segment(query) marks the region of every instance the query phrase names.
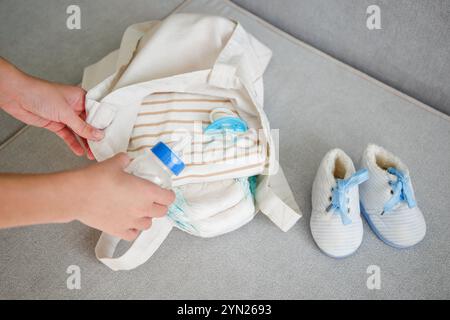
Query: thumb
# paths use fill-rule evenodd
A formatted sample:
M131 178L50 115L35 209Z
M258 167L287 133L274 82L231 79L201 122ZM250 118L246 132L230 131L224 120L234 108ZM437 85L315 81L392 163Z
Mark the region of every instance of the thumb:
M120 169L124 169L128 166L131 161L131 160L127 154L125 153L119 153L106 161L108 161L114 166Z
M72 110L69 107L66 112L62 115L60 121L62 122L70 128L79 136L86 139L91 140L96 140L94 141L101 140L104 136L104 132L101 130L95 128L87 123L83 120Z

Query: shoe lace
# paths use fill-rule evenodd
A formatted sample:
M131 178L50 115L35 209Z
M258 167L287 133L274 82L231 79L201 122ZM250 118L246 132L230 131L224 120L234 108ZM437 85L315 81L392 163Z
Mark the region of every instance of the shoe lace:
M358 171L351 176L347 179L336 179L336 186L332 190L331 202L326 211L328 212L332 210L334 214L340 215L341 220L344 225L348 225L352 222L348 215L349 211L349 200L346 195L351 188L360 184L369 179L368 169L363 169Z
M389 185L390 185L392 189L391 193L393 194L390 200L385 203L382 214L389 212L400 202L407 202L409 208L412 208L416 206L414 195L409 177L403 172L393 167L388 167L387 172L395 176L396 176L396 181L389 181Z

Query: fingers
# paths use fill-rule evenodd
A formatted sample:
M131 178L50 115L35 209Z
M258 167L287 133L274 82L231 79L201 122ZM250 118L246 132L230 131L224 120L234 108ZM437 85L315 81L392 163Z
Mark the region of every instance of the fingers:
M154 208L158 214L162 209L159 207L166 207L173 203L176 197L174 192L171 190L159 187L159 186L147 180L133 176L133 179L139 179L141 182L141 187L143 190L143 194L148 194L148 200L152 199L154 205L158 205ZM130 161L129 159L128 157L128 161ZM167 211L167 207L165 210Z
M96 141L101 140L104 136L104 132L101 130L95 128L88 124L77 115L74 111L70 109L66 109L66 110L61 116L60 121L67 125L69 127L78 135L83 138Z
M168 210L168 207L157 203L153 203L152 207L150 211L150 216L153 217L158 218L156 217L161 217L165 216Z
M83 144L86 151L87 157L90 160L95 160L95 158L92 152L86 139L82 138L79 139L82 141L82 145Z
M146 230L150 228L152 224L152 218L150 217L143 217L137 219L134 224L134 229L141 230Z
M74 132L68 128L68 127L61 123L51 121L43 127L53 132L65 141L65 142L74 153L78 156L82 156L86 152L88 160L94 160L95 158L91 150L90 149L86 139L80 137L74 134Z
M64 141L74 154L78 156L82 156L84 154L84 150L82 146L78 140L77 139L74 133L66 127L65 127L55 132L57 136L58 136L64 140Z
M132 161L126 153L118 153L113 157L108 160L112 165L122 170L126 168L129 164Z
M140 231L142 231L150 229L152 225L152 217L140 217L142 218L137 218L134 222L132 226L132 228L126 230L118 234L119 237L125 240L130 241L134 240L139 234ZM164 215L167 211L167 207L162 207L155 210L159 210L157 212L153 211L152 216L156 217L160 217Z
M124 240L128 241L132 241L136 239L136 238L139 234L139 230L135 229L130 229L126 230L120 234L118 236Z
M123 239L129 241L133 240L138 236L139 232L150 229L152 225L152 217L162 217L167 213L167 207L156 204L153 205L151 212L151 217L143 217L137 218L133 224L133 228L125 230L122 234L118 235Z
M86 113L84 103L85 92L82 88L71 86L61 85L61 89L67 102L71 106L72 112L70 109L66 111L65 115L63 115L61 121L62 121L61 125L70 127L78 136L85 148L88 160L94 160L95 158L87 143L86 139L93 140L100 140L104 135L103 131L94 128L86 123ZM76 127L78 131L74 131L73 127Z
M166 206L155 203L152 203L149 208L150 209L142 209L142 208L132 212L133 213L129 213L137 219L145 219L160 218L166 215L168 211L168 207Z
M86 139L84 138L80 138L83 143L84 146L87 154L88 159L90 160L94 160L95 158L92 152ZM83 105L82 110L83 110L79 115L80 118L84 121L86 121L86 113ZM84 99L83 100L84 102Z
M153 193L155 198L154 199L155 204L158 204L164 206L168 206L174 202L175 198L175 193L171 190L164 189L157 187L159 188L154 188Z

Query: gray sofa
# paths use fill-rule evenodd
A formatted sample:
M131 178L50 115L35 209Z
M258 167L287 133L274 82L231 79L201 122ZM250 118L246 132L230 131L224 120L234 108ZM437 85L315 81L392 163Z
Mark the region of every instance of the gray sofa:
M449 115L450 112L450 0L434 0L430 1L416 0L282 0L233 0L239 5L293 36L379 80ZM381 30L369 30L366 26L366 19L370 16L365 12L369 5L378 5L380 9Z
M309 298L352 299L389 299L450 298L450 276L448 268L450 261L450 199L447 194L450 189L450 117L419 101L415 97L445 111L449 101L448 78L450 73L439 73L450 65L443 55L450 49L438 41L436 51L423 49L419 39L426 38L427 46L435 40L415 32L412 45L394 39L402 34L392 35L388 28L401 29L400 5L392 5L393 13L386 9L392 2L381 2L384 29L372 31L365 29L365 2L323 1L278 1L276 6L270 1L236 1L278 25L350 63L411 94L407 95L339 61L273 26L231 2L220 0L190 0L179 5L176 12L196 12L223 15L240 21L244 27L273 50L273 58L265 76L265 107L272 127L280 129L280 160L304 216L288 233L282 233L262 215L239 230L217 238L201 239L174 231L149 261L137 269L127 272L112 272L96 260L93 251L99 232L76 222L62 225L47 225L0 230L0 298L101 298L149 299L160 298L212 299L216 298L293 299ZM424 212L429 231L424 241L412 249L397 250L382 244L365 224L363 244L356 254L344 260L331 259L322 254L314 243L309 230L310 190L318 163L326 151L334 147L341 147L357 162L364 148L371 141L397 153L410 167L418 201ZM120 35L127 25L140 21L164 18L181 1L132 1L81 1L84 28L78 32L64 29L65 9L69 1L43 1L36 7L13 1L2 1L0 5L0 22L11 31L0 33L0 54L34 74L51 80L78 83L84 67L94 62L119 45ZM17 132L21 125L2 114L0 120L3 143L0 148L0 167L3 172L49 172L82 166L89 162L72 155L60 140L44 130L28 127ZM409 6L428 11L423 20L436 23L434 30L449 28L445 19L448 12L432 15L438 4L420 5L418 1L412 1ZM81 290L70 290L66 288L67 268L75 264L81 268ZM368 266L379 265L381 272L381 290L371 290L366 286ZM423 53L401 57L406 47ZM398 19L397 27L389 22L390 14ZM434 90L431 94L421 83L425 83ZM327 17L322 25L318 20L322 14ZM33 22L31 26L18 20ZM441 33L442 42L448 34ZM19 15L28 19L13 19ZM375 42L377 49L369 47Z

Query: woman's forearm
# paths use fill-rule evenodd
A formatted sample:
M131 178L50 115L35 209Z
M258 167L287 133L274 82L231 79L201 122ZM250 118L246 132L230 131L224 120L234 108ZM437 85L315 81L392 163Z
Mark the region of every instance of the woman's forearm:
M26 89L26 75L14 66L4 59L0 57L0 109L12 100L18 100L19 95Z
M31 175L13 174L0 174L0 228L37 224L67 222L73 220L72 213L69 206L71 201L70 197L70 193L67 189L67 181L69 173L58 173L54 174Z

